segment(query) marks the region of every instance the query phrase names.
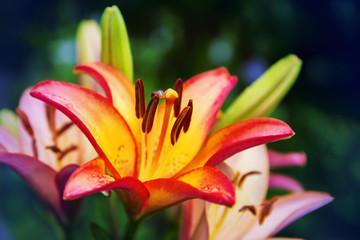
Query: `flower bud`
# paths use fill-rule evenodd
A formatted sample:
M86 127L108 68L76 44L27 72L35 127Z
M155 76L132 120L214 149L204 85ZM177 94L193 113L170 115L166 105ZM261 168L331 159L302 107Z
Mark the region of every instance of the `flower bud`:
M291 54L281 59L274 64L252 84L245 89L235 100L225 112L222 118L217 124L216 129L219 129L231 124L239 121L257 117L263 117L270 114L284 97L294 83L301 69L302 61L296 56Z
M101 19L102 44L101 59L102 62L113 66L117 68L121 71L132 81L133 79L133 64L132 57L129 40L125 23L120 11L116 5L111 7L107 7L104 12Z

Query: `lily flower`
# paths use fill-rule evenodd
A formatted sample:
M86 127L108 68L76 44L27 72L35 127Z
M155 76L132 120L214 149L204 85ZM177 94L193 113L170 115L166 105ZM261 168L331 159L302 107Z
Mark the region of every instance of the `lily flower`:
M296 192L283 196L277 196L267 200L265 199L268 188L269 174L269 161L266 146L262 145L244 151L235 155L227 160L219 167L232 181L236 189L236 203L230 208L198 200L193 200L183 203L183 216L180 240L193 239L210 240L223 239L264 239L271 238L283 228L295 220L308 213L330 202L333 198L326 193L307 191Z
M44 81L35 86L31 93L32 96L41 100L63 112L83 131L98 153L99 157L83 165L75 171L67 182L64 193L64 199L73 199L97 192L114 190L121 199L130 218L136 221L156 211L191 198L198 198L219 204L230 206L234 204L234 187L227 177L214 167L232 155L245 149L269 142L291 137L294 133L288 125L281 121L270 118L261 118L248 120L232 124L208 136L221 106L227 95L238 79L230 75L224 67L197 75L183 84L180 78L176 83L174 89L153 92L150 102L145 107L145 92L141 79L134 84L116 68L102 63L93 63L75 67L75 73L87 73L96 79L104 89L106 98L91 90L69 83L54 81ZM158 106L160 100L164 101Z
M11 131L0 125L0 163L7 165L20 175L33 189L57 219L63 226L67 226L75 217L79 208L80 201L70 202L64 201L62 198L64 186L71 174L79 165L96 156L89 143L85 144L79 144L77 140L81 137L82 133L74 126L71 121L58 111L42 102L33 98L29 94L31 88L25 90L20 100L19 106L16 111L19 120L19 124L18 128L19 136L14 135Z

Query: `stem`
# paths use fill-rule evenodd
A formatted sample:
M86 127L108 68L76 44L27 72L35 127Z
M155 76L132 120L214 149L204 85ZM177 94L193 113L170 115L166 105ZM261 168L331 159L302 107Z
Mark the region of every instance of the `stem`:
M64 240L73 240L74 238L74 229L72 224L69 224L63 227L64 233Z
M130 240L134 239L135 235L136 232L139 224L139 221L137 221L129 220L125 234L124 239L125 240Z
M117 196L112 195L112 196L109 197L109 202L110 218L110 222L114 238L117 240L120 239L119 236L119 227L120 225L118 219L117 212L118 214L117 201Z

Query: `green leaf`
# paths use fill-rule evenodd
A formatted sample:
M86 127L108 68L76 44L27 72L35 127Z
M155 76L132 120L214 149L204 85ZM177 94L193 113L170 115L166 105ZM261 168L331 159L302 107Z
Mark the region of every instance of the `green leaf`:
M296 56L291 54L281 59L274 64L261 76L252 84L245 89L230 106L226 111L216 126L215 130L222 128L236 122L256 117L264 117L269 115L273 111L289 90L294 83L301 69L302 61Z
M91 223L90 226L91 231L92 235L95 240L113 240L114 238L109 232L104 229L99 225L95 223Z
M117 6L113 6L111 7L107 7L104 12L101 19L102 44L101 53L101 62L114 66L123 72L132 82L133 78L133 63L130 45L127 31L125 23L121 13Z

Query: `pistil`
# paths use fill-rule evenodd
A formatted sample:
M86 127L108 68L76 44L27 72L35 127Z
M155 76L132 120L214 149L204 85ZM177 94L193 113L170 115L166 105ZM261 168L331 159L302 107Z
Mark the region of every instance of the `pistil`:
M165 109L162 127L161 132L159 137L159 141L154 158L153 157L155 166L157 164L160 157L163 146L169 123L169 121L174 103L175 102L177 101L178 97L178 96L177 92L172 89L168 89L164 94L165 102Z

